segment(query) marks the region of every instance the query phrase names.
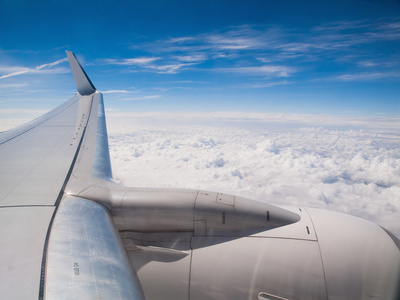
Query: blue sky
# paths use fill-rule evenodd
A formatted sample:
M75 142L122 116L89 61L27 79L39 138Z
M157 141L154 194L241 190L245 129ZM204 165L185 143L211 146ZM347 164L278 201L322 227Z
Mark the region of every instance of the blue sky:
M50 1L0 0L0 118L14 118L18 115L36 113L53 108L73 95L75 87L65 56L65 50L74 51L97 88L104 93L107 108L112 111L161 111L170 112L181 111L200 112L231 111L304 114L327 114L351 116L383 116L392 117L400 115L400 2L396 0L374 1L253 1L218 0L186 1L127 1Z

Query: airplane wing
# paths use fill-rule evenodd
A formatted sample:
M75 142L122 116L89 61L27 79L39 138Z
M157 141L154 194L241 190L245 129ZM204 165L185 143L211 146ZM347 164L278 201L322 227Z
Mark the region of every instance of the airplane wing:
M72 52L66 51L78 92L68 101L43 116L24 125L0 134L0 299L188 299L193 300L216 299L397 299L400 294L400 242L396 237L375 224L351 216L300 207L281 207L228 194L197 190L126 187L113 183L102 94L94 86Z
M83 281L85 263L78 261L84 257L87 262L93 254L92 248L102 244L103 251L119 259L115 262L124 265L120 275L134 279L122 281L134 283L135 274L129 264L118 235L113 226L108 212L101 206L73 197L67 197L65 190L68 183L78 178L82 189L87 185L109 180L112 177L102 94L95 89L72 52L67 53L77 87L78 93L67 102L32 122L0 134L0 238L1 242L0 263L0 296L5 299L17 299L44 298L46 283L48 290L59 278L66 285L76 288L76 298L85 298L84 288L86 283L86 293L104 289L107 285L113 287L112 291L119 291L122 299L132 299L132 295L141 295L141 289L132 285L119 287L116 280L112 281L113 269L100 269L102 264L92 259L90 266L93 270L90 278ZM69 239L69 251L57 253L67 265L63 271L67 273L79 274L71 281L53 274L60 266L48 266L48 250L57 248L57 244L49 248L50 230L53 226L53 239L59 242L58 247ZM93 226L105 229L103 238L95 241L89 240L93 236L98 236L96 232L91 231ZM69 214L65 207L54 222L56 212L59 210L61 202L69 207L74 206ZM53 298L58 300L63 287L58 286L58 295L54 289L49 291ZM89 206L91 216L82 215L83 207ZM65 218L74 219L69 223L64 220L64 227L57 221ZM84 223L87 218L93 219L94 224ZM113 242L115 244L109 249L103 245ZM107 281L102 282L104 276L109 276ZM77 258L77 253L83 252L82 256ZM70 225L66 230L65 223ZM49 250L53 256L55 251Z

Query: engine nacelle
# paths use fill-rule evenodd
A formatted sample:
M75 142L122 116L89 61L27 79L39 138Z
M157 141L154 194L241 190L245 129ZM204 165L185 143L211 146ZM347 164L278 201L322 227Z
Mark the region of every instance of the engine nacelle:
M192 300L217 299L399 299L400 259L399 240L375 224L361 219L341 214L314 209L287 207L282 208L256 201L230 195L212 192L189 190L139 189L117 187L104 194L100 187L92 187L79 196L102 203L109 208L133 267L136 271L147 299L188 299Z

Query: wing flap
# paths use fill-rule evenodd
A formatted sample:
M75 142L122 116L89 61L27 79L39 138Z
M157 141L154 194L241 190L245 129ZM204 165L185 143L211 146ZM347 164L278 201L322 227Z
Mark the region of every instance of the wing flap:
M45 299L138 299L145 299L139 280L130 263L119 235L115 228L110 214L106 208L96 202L75 197L69 197L62 200L55 218L50 235L46 268Z

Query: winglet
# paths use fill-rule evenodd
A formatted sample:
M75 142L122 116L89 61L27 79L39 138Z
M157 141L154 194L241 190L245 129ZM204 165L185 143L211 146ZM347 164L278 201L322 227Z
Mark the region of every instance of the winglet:
M66 52L69 62L73 75L76 85L79 94L84 95L88 95L93 94L96 90L96 89L85 72L80 64L76 58L73 52L69 51L66 51Z

